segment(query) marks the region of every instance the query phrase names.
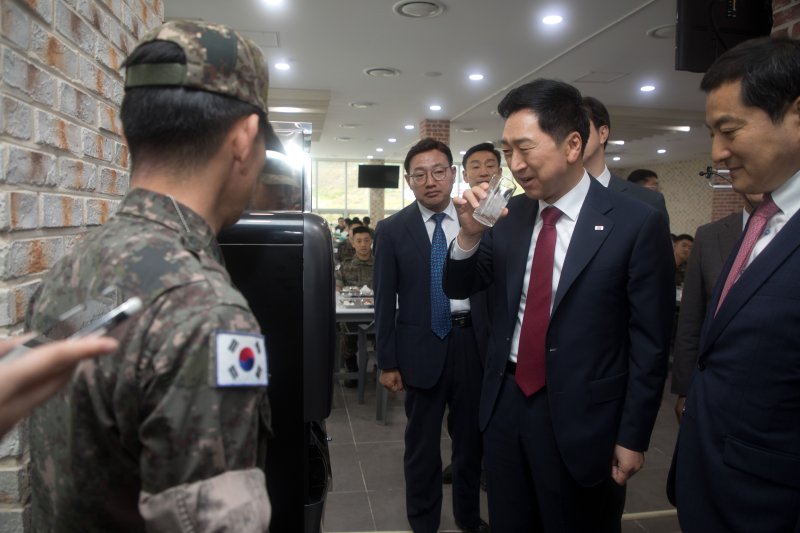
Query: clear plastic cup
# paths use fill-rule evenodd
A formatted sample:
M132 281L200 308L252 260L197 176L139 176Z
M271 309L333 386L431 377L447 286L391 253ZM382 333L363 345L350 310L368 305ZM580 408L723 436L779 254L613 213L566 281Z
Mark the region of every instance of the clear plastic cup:
M473 211L473 216L477 221L486 226L491 227L497 222L503 209L507 204L516 189L516 183L512 178L499 175L495 175L490 179L486 198L481 200L478 207Z

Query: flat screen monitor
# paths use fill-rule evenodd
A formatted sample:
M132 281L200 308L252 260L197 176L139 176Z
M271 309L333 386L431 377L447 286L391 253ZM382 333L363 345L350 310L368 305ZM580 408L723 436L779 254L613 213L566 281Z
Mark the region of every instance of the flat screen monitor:
M363 164L358 166L358 188L398 188L399 184L400 167L396 165L373 165Z

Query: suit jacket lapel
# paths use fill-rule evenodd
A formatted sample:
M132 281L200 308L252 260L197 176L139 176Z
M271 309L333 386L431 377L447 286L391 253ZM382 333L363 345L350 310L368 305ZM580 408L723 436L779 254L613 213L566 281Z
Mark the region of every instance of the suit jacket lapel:
M553 305L553 314L554 316L559 304L575 280L587 265L613 229L613 223L606 215L612 208L605 188L597 182L593 181L582 207L571 239L562 270Z
M429 271L430 267L431 243L424 223L422 219L422 214L416 201L405 209L405 217L404 224L410 240L417 248L419 252L425 259Z
M726 252L734 249L736 243L742 235L742 222L741 213L736 217L731 217L725 221L718 235L718 251L720 255L720 263L724 264L730 252Z
M515 227L521 227L525 230L513 232L509 242L509 246L506 277L506 284L508 309L510 317L516 317L518 313L527 266L532 236L538 210L538 201L527 199L518 201L519 205L512 206L509 212L509 216L519 217L522 222L508 221Z
M795 215L786 224L770 243L745 270L737 282L733 284L717 314L713 316L714 311L717 307L722 287L741 243L741 239L728 259L715 289L706 322L709 323L701 341L701 353L709 348L742 306L746 304L754 294L771 276L781 265L784 261L800 247L800 216Z

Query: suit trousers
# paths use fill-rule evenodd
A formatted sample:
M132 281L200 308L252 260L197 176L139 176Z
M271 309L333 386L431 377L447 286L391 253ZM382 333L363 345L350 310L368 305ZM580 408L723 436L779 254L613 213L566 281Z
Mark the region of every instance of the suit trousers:
M610 478L612 457L609 457L609 478L595 487L582 487L571 477L561 457L554 433L546 387L526 399L512 374L506 372L495 408L484 434L485 465L489 506L489 519L493 533L525 533L529 532L560 533L617 533L621 531L621 519L625 498L625 488L618 485ZM585 453L594 453L590 448Z
M453 510L457 524L466 528L476 527L480 519L480 482L482 445L478 422L478 410L483 370L472 327L454 327L446 338L447 344L446 360L442 374L435 386L429 389L418 388L406 385L405 407L407 419L405 438L404 468L406 487L406 504L408 520L415 533L436 533L440 524L442 497L441 428L445 408L448 409L447 428L452 440Z

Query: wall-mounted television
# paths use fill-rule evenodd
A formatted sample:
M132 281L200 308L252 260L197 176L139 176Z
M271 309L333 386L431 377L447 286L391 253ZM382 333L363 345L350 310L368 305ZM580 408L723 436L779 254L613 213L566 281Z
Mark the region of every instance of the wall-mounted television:
M363 164L358 166L358 188L399 188L400 167L396 165L375 165Z

